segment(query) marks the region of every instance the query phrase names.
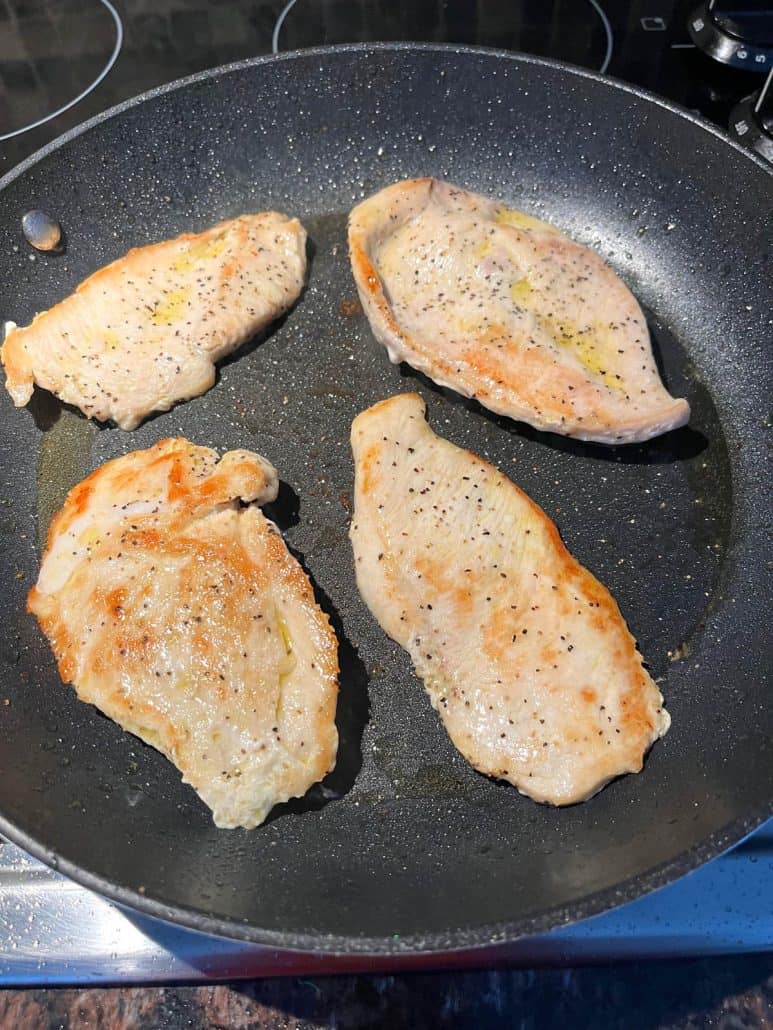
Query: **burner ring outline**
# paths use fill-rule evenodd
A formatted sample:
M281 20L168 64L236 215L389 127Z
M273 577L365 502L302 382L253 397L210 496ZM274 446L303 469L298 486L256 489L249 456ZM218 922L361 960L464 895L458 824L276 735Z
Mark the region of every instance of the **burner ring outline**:
M98 0L109 11L115 24L116 38L113 50L106 64L102 70L89 86L73 99L53 112L27 125L8 133L0 135L0 143L11 139L47 123L75 106L101 84L114 65L122 48L124 34L122 21L117 11L110 0Z

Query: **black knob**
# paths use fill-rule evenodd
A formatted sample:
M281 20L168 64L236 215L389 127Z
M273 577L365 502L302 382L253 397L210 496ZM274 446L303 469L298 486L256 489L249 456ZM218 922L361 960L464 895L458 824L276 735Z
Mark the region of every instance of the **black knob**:
M741 101L733 110L730 117L730 133L769 160L773 162L773 70L771 70L762 89Z
M773 7L768 0L708 0L695 9L688 21L688 30L694 44L715 59L731 66L764 73L773 68Z

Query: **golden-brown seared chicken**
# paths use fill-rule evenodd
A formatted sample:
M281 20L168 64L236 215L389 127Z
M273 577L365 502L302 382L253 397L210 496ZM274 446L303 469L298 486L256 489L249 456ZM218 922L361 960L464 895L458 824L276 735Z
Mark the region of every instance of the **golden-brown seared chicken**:
M581 439L616 444L645 440L688 422L688 402L672 398L662 385L653 356L646 321L636 299L600 257L545 223L496 202L431 178L396 183L366 200L351 212L349 228L350 257L359 294L375 335L394 362L405 361L439 383L480 401L486 408L537 427Z
M136 249L87 278L72 295L37 317L24 329L10 323L1 354L6 373L6 386L17 407L28 403L35 383L81 409L89 418L114 421L125 430L136 428L151 412L168 410L175 402L197 396L215 384L215 364L287 310L299 296L304 281L306 232L298 221L273 212L238 217L197 235L187 234L168 241Z
M587 799L618 774L640 771L646 750L668 729L670 719L613 598L566 550L553 523L522 491L487 462L435 435L425 421L423 401L413 394L395 396L361 413L352 424L352 442L355 460L355 508L351 530L358 586L364 599L384 630L407 650L456 748L481 772L507 780L535 800L561 805Z
M336 753L337 643L327 618L317 605L308 579L258 505L277 497L277 473L269 463L251 451L229 451L219 460L215 451L172 438L106 463L72 490L51 526L37 585L30 592L28 604L52 645L63 681L73 684L80 698L95 705L127 729L165 753L211 809L218 827L256 827L275 804L302 794L332 768Z

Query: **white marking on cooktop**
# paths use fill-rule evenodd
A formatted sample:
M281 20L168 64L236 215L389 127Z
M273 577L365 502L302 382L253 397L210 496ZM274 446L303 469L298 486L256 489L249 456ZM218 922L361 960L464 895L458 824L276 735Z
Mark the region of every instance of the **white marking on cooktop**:
M614 44L614 37L612 28L608 18L605 12L597 0L589 0L602 22L606 37L606 52L602 63L599 69L599 73L603 75L607 72L612 56Z
M605 33L606 43L605 55L599 70L600 74L606 74L611 60L614 44L614 37L611 25L605 12L597 0L588 0L600 18ZM297 0L288 0L278 17L273 30L272 39L272 54L280 53L279 42L282 27L287 17L297 2Z
M6 141L42 125L64 113L77 104L98 87L113 67L122 47L124 33L121 18L110 0L99 0L111 15L115 23L116 37L113 50L108 61L100 73L88 87L73 99L53 112L34 122L6 134L0 135L0 142Z
M282 26L287 16L294 6L297 0L289 0L280 13L275 24L272 37L272 54L279 54L279 39Z

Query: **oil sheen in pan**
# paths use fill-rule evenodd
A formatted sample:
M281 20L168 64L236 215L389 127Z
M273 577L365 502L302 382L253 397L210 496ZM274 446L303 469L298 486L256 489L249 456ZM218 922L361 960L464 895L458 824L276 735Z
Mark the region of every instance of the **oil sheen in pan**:
M220 368L217 387L130 435L94 424L39 390L31 408L42 435L37 468L39 549L49 522L71 486L107 457L175 431L214 446L252 446L276 462L283 482L279 500L268 513L283 529L289 544L314 578L319 600L331 616L341 643L342 694L337 719L341 742L336 770L304 797L278 807L268 821L279 833L288 816L310 817L333 802L356 806L376 819L385 804L437 804L495 815L499 800L516 805L512 789L475 774L446 740L403 653L384 638L355 594L347 533L351 504L352 471L348 440L350 420L370 402L394 392L416 389L427 399L432 427L495 463L541 504L561 529L572 551L613 590L654 674L661 682L671 662L686 660L714 599L728 536L732 497L727 448L714 405L690 360L669 328L647 313L661 372L673 392L688 396L694 412L689 427L644 444L615 449L540 433L496 415L433 383L405 365L394 368L373 339L351 279L345 245L346 212L306 218L312 266L304 301L268 337L248 344ZM127 768L107 782L113 795L141 813L151 796L180 795L174 770L134 739L121 735ZM394 692L394 664L402 665L408 686ZM363 662L363 634L375 635L377 643ZM182 787L184 812L199 808Z
M430 400L430 413L443 406L438 432L453 424L455 440L493 461L549 512L578 556L611 587L635 631L649 622L649 633L639 642L654 674L661 676L674 656L684 656L694 634L699 631L714 591L728 534L732 501L727 448L712 400L683 349L668 328L647 313L660 372L675 395L689 394L693 411L689 427L641 445L612 449L538 432L491 413L402 365L398 380L373 340L350 278L345 245L346 213L338 212L305 220L310 238L311 273L306 298L290 318L291 325L245 348L221 368L219 385L203 399L209 409L201 422L207 428L213 419L231 419L236 432L228 434L229 446L260 446L255 439L290 436L293 451L306 456L302 475L307 484L298 501L313 500L325 516L309 523L302 548L313 571L317 555L334 553L343 564L347 559L346 523L350 496L348 425L369 399L416 387ZM91 448L104 430L39 390L34 401L36 422L44 429L38 465L38 546L68 489L92 469ZM664 621L656 587L661 569L680 587ZM304 353L315 332L315 313L322 316L318 359L307 363ZM195 426L188 430L196 442L196 408L203 400L198 398L173 412ZM281 477L290 473L286 463L278 461ZM373 390L374 371L383 385ZM288 525L288 540L292 543L296 531ZM685 526L691 543L685 547ZM649 618L642 608L654 608Z

